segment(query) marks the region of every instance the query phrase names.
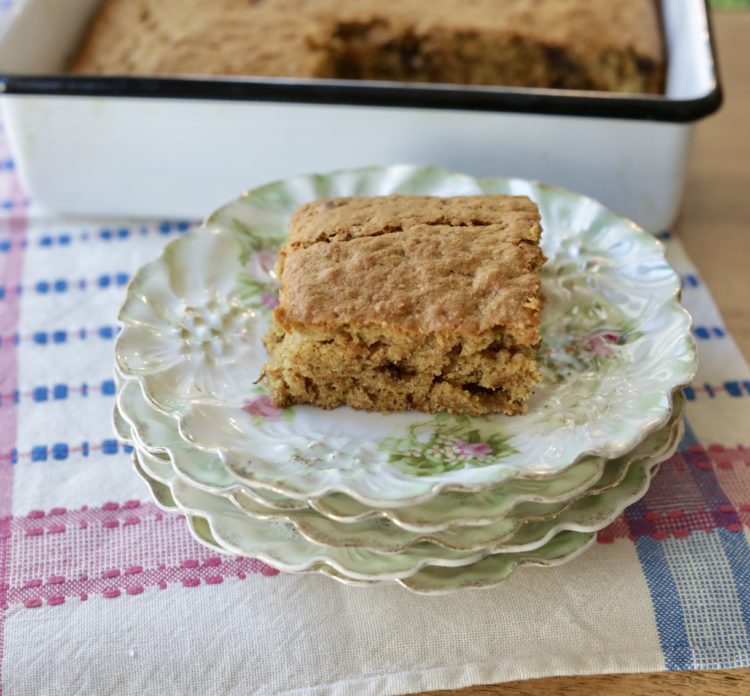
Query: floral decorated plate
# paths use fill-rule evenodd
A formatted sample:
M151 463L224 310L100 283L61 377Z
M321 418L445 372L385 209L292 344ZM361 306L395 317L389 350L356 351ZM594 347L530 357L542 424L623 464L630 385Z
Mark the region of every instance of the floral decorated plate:
M291 523L297 532L312 542L330 546L367 548L383 553L398 553L426 541L448 549L463 550L482 550L486 552L530 550L541 545L562 530L590 531L598 527L603 515L606 525L610 522L606 515L616 495L633 499L648 483L644 469L671 456L684 431L680 420L655 432L630 454L609 462L602 478L585 494L560 503L527 503L518 506L513 513L497 522L481 526L452 526L436 532L412 532L404 530L383 519L374 519L353 523L340 523L324 517L312 510L279 513L262 509L239 493L231 497L248 515L262 519L282 519ZM612 492L606 500L603 494Z
M585 550L594 541L595 535L573 532L563 532L535 551L522 554L505 554L485 557L475 563L456 569L428 567L406 578L395 581L413 592L424 594L441 594L464 588L484 588L498 585L517 567L525 565L540 566L554 566L573 559ZM228 553L213 536L210 526L206 519L198 516L186 515L189 530L195 539L219 553ZM167 487L149 477L140 466L134 454L134 469L152 491L161 490L164 497L160 499L160 506L165 510L180 511ZM347 585L368 586L379 582L371 580L356 580L340 573L328 565L322 563L310 568L310 572L321 573Z
M426 544L422 548L398 554L380 554L369 550L329 548L311 543L295 533L291 526L278 522L259 521L245 516L225 499L191 488L182 481L173 478L168 486L178 511L190 516L201 517L206 520L212 539L228 553L257 558L285 572L302 572L327 566L343 576L357 580L384 581L404 579L432 564L448 565L452 567L466 566L483 559L487 553L476 552L460 554ZM165 485L171 470L160 460L140 450L135 450L138 466L148 479L150 488L155 483ZM436 557L441 551L451 558Z
M447 491L420 504L409 507L381 510L367 506L344 494L334 493L308 502L287 497L267 489L256 489L241 484L227 472L219 458L211 453L196 449L179 436L176 420L158 411L146 401L137 382L125 381L118 392L118 413L124 413L136 439L143 449L170 457L177 474L198 488L211 492L230 494L239 492L263 508L278 511L303 510L311 507L327 517L344 522L357 522L376 517L383 517L406 529L417 531L438 531L454 524L486 524L502 518L523 501L548 502L562 501L585 491L601 477L606 462L603 458L587 457L557 477L512 480L498 487L473 493Z
M525 523L513 538L504 544L488 543L483 549L467 550L446 549L431 543L419 543L399 553L384 553L364 548L334 547L312 542L299 534L292 524L279 519L261 520L249 517L226 499L194 488L176 476L168 461L136 448L139 465L150 478L168 486L175 503L182 512L207 519L213 537L224 549L237 554L257 557L275 567L291 572L305 572L324 564L349 577L362 580L392 580L409 577L422 568L431 565L454 567L467 565L478 561L489 553L524 553L544 546L562 531L571 530L587 535L613 521L625 507L641 497L647 490L654 461L648 460L634 464L620 483L603 493L582 499L565 513L564 519Z
M158 506L168 512L179 513L180 509L171 494L169 487L153 478L143 470L139 462L137 453L133 453L133 466L136 472L150 490ZM185 515L189 531L196 540L218 553L228 555L233 555L221 546L212 535L209 524L205 518L194 515ZM345 576L325 564L310 567L307 573L324 573L345 584L361 586L375 584L376 581L356 580Z
M227 496L252 516L262 519L283 518L295 525L300 533L314 541L335 545L352 545L397 550L414 542L415 534L403 534L401 529L422 534L452 530L457 527L493 525L509 517L508 534L513 532L521 519L543 519L557 515L578 496L602 492L620 482L633 460L649 458L656 459L660 451L670 446L684 407L684 397L678 393L674 398L674 410L668 425L648 437L633 451L621 458L609 462L583 460L558 477L535 480L513 480L498 488L475 493L445 492L420 505L389 510L369 508L342 494L335 494L313 501L311 505L278 496L271 501L267 499L268 490L256 492L237 484L224 470L217 456L191 448L177 433L175 420L160 413L147 403L138 384L132 381L122 383L119 388L115 418L117 432L122 439L133 439L139 447L171 463L177 476L198 488ZM357 525L330 534L341 526L321 518L319 507L342 509L360 513L337 521ZM459 544L471 546L474 542L471 529L459 536ZM444 536L438 536L428 539L440 544ZM446 539L446 546L451 547L457 542ZM500 529L496 525L494 536L499 536ZM485 535L492 530L482 530Z
M384 553L399 552L425 541L447 548L470 551L513 546L525 550L541 544L562 529L590 529L597 525L597 506L582 506L580 496L558 503L523 503L516 506L512 513L498 521L484 526L450 526L436 532L411 532L403 530L384 519L370 518L361 522L343 523L325 518L312 509L280 511L260 505L240 490L233 490L227 494L245 513L254 518L287 522L300 534L311 542L328 546L363 548ZM618 486L620 494L630 497L642 488L643 474L639 477L631 472L644 462L651 464L670 456L680 436L684 397L675 396L675 410L669 424L651 435L630 453L607 463L603 476L585 492L585 496L598 496ZM180 460L182 453L177 447L166 456L150 453L148 468L153 472L155 466L164 471ZM121 436L133 440L139 448L144 445L134 427L129 438L126 425L118 427ZM179 477L180 466L176 466L171 475ZM533 525L528 523L545 521L550 523ZM491 516L492 510L486 510L484 516Z
M132 281L119 317L124 326L116 345L116 364L122 376L140 383L148 400L163 412L176 417L182 437L199 449L217 453L237 482L304 501L340 491L370 507L394 508L421 503L444 490L479 491L513 479L557 476L585 456L612 458L623 455L670 419L672 392L691 381L696 367L696 350L690 334L690 318L677 300L679 280L656 239L589 199L552 186L513 179L481 180L443 170L399 166L292 178L251 191L210 217L203 228L169 244L161 258L141 269ZM524 416L475 418L407 413L382 415L342 408L332 412L305 406L278 411L256 383L266 356L261 343L278 290L272 268L292 214L300 204L322 197L397 193L448 195L497 192L530 196L539 206L543 217L543 248L549 259L543 271L543 288L547 301L543 319L543 381Z
M291 524L280 520L260 520L249 517L226 498L198 490L175 476L169 463L146 452L136 449L136 454L141 468L152 478L169 486L173 499L182 513L206 518L215 540L230 553L257 558L280 570L288 572L303 572L324 563L350 578L366 580L393 580L408 576L429 564L452 566L466 565L482 558L485 554L480 551L455 551L428 544L418 545L401 554L382 554L366 549L328 547L310 542L296 532Z

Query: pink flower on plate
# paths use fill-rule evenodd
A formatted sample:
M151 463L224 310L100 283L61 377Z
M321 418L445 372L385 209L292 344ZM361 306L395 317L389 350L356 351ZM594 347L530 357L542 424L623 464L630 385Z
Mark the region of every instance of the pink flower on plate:
M460 442L455 445L456 449L462 456L471 458L476 457L482 457L492 453L492 448L489 444L482 442L476 443Z
M247 400L243 406L243 410L250 415L269 420L277 420L281 418L283 413L282 409L274 406L269 396L263 395L250 400Z
M265 282L271 278L275 278L273 271L277 261L277 255L273 252L266 250L261 250L253 253L249 260L247 270L251 277L258 281Z
M621 338L619 333L612 331L602 331L588 337L584 342L587 347L594 353L599 356L609 356L614 352L612 346L618 344Z
M273 309L279 305L279 301L277 296L270 294L264 294L261 298L261 303L269 309Z

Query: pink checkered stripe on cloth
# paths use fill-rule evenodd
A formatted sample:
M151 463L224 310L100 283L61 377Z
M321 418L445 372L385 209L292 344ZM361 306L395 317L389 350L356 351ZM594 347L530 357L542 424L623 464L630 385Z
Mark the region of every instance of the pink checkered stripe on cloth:
M243 579L250 573L274 575L278 572L258 560L219 556L194 542L186 532L184 518L174 515L165 515L152 504L131 500L120 505L109 503L100 508L68 511L63 508L50 510L45 516L40 510L24 518L12 519L10 529L12 543L9 574L13 579L8 594L8 603L21 603L28 608L61 604L69 598L85 602L92 594L113 600L122 594L138 595L150 586L165 590L172 584L191 587L220 584L228 577Z

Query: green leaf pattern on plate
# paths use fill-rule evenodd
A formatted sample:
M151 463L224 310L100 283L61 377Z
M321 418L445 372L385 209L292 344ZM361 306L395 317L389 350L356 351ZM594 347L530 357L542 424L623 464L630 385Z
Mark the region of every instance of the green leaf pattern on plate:
M419 476L428 476L469 467L478 467L496 464L499 460L516 450L506 443L508 438L492 427L489 432L482 432L481 426L483 422L492 425L488 419L473 418L439 413L434 419L412 425L408 428L406 438L388 437L383 439L379 445L388 453L388 460Z
M278 304L279 281L275 269L278 259L278 252L284 242L285 230L280 230L278 236L257 230L237 218L232 218L226 226L239 243L241 248L240 259L243 269L238 278L238 297L247 303L248 307L266 313L272 311Z

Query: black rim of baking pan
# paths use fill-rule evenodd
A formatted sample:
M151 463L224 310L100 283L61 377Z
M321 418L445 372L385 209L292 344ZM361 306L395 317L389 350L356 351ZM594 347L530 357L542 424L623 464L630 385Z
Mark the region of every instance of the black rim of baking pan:
M704 0L708 25L708 38L714 70L714 87L706 95L693 99L672 99L654 95L612 95L608 93L555 90L359 81L273 78L167 78L65 75L24 75L0 74L0 92L9 95L63 96L221 100L232 101L413 108L502 112L674 122L692 122L713 113L721 106L723 98L709 0Z

